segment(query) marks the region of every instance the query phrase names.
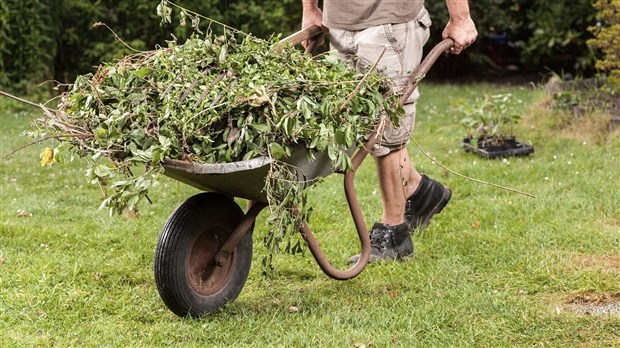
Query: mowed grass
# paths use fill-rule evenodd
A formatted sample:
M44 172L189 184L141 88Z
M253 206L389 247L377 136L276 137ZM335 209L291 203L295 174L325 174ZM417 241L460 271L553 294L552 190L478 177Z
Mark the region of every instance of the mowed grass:
M471 182L445 172L410 145L411 155L419 170L453 188L453 200L425 231L414 236L416 256L405 262L370 265L358 278L335 282L322 273L308 251L303 255L278 255L273 262L278 272L274 279L261 276L260 262L267 253L262 245L267 211L260 214L254 234L254 256L250 277L238 299L218 312L200 320L177 318L160 301L153 279L153 255L159 231L175 207L198 191L164 176L150 194L153 204L143 204L141 217L109 216L107 211L96 210L102 200L98 187L86 183L83 160L41 169L38 156L41 149L54 143L35 145L1 160L0 301L0 347L54 346L188 346L229 347L304 346L317 347L570 346L600 347L620 345L620 317L616 315L582 315L572 307L585 298L594 303L617 301L620 293L620 140L616 133L603 138L583 132L570 132L553 127L553 116L535 107L545 93L532 87L503 87L484 85L423 85L415 138L438 161L461 174L534 193L535 199ZM524 101L522 113L527 117L517 130L518 139L535 145L536 152L531 157L485 160L464 152L459 145L464 132L450 106L458 98L472 99L484 93L509 93ZM360 249L342 189L342 175L332 175L310 192L315 209L310 225L334 265L345 269L348 257ZM31 140L20 135L37 110L21 109L6 99L0 99L1 156ZM355 186L369 225L380 217L381 208L373 161L368 158L357 175Z

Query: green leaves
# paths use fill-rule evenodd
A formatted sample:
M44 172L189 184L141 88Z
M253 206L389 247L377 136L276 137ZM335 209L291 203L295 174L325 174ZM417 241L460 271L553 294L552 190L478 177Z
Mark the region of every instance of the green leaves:
M155 70L149 67L144 66L144 67L139 68L138 70L134 72L134 75L140 78L143 78L149 75L155 71Z
M269 152L272 157L276 159L280 159L284 157L286 155L286 151L285 150L280 144L276 143L273 143L269 144Z

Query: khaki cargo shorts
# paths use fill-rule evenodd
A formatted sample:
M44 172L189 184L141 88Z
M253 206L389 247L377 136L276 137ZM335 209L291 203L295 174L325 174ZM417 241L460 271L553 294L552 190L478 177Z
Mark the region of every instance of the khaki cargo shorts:
M374 65L385 46L386 50L376 69L390 77L395 92L400 95L405 93L409 77L421 62L424 47L430 35L429 29L432 22L427 11L424 7L416 18L406 23L380 25L357 31L329 28L330 48L343 60L350 63L358 72L365 72ZM370 152L374 156L384 156L395 150L399 150L408 144L414 127L415 120L416 102L420 95L417 88L404 106L405 114L400 120L399 125L395 126L390 122L384 127L381 138Z

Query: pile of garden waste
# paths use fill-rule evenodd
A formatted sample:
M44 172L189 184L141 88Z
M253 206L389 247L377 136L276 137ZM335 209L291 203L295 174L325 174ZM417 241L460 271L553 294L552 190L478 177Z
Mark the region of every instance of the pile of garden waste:
M90 181L99 185L105 197L102 206L116 213L136 209L163 171L162 163L167 158L199 163L224 163L266 156L274 159L270 176L283 180L294 170L281 163L298 145L307 148L311 153L324 152L328 154L335 169L346 169L351 165L346 150L364 140L383 114L393 118L401 111L386 79L379 73L357 74L329 53L314 58L288 43L278 50L272 49L277 40L262 40L249 35L226 31L224 35L195 34L182 44L172 41L167 46L127 56L113 63L102 63L94 73L80 76L60 98L57 109L48 109L38 123L40 127L39 135L60 140L58 148L46 148L41 154L42 165L62 160L70 152L86 159L88 163L87 175ZM294 204L303 205L304 185L280 185L270 182L267 194L273 206Z

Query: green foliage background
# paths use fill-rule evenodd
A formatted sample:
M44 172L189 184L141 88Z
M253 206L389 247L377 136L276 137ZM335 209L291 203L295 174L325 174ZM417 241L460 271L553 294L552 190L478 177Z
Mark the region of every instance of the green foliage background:
M174 24L160 27L155 9L159 0L105 0L87 1L65 0L0 0L0 88L27 91L29 85L51 79L66 83L73 81L76 75L90 72L103 61L110 61L128 53L128 49L115 41L114 35L103 27L93 27L93 23L104 22L131 46L137 49L151 49L172 39L170 32L181 41L188 36L189 27L178 27L178 17ZM471 11L481 35L477 45L459 59L469 64L457 64L461 73L465 67L477 66L492 63L488 56L489 34L506 34L515 53L515 60L521 68L533 71L569 71L587 75L594 71L595 55L586 43L594 36L586 29L596 24L596 10L589 0L477 0L470 2ZM301 0L203 0L199 1L177 0L176 4L260 37L267 37L275 33L291 33L299 28L301 20ZM434 22L432 40L438 41L448 17L445 1L426 1ZM450 69L440 63L435 70Z
M564 70L579 73L592 73L595 55L585 42L592 37L587 28L595 23L597 12L589 0L478 0L469 2L471 13L480 35L476 46L466 50L469 60L488 63L489 59L485 57L490 43L484 39L490 35L505 35L509 41L517 62L524 69L538 71L554 70L559 72ZM444 25L448 21L449 15L444 1L425 1L426 6L431 14L433 21L431 40L440 40ZM463 69L463 63L454 72Z
M1 0L0 5L0 83L4 85L17 83L18 88L24 86L21 84L33 81L40 81L53 75L54 62L57 50L56 39L58 35L57 17L58 15L57 8L51 5L52 1L30 0Z
M178 25L179 18L171 25L160 26L160 18L156 15L157 0L107 0L87 1L65 0L0 0L0 88L27 91L29 84L54 79L64 83L72 82L77 75L93 71L93 67L104 61L112 61L129 53L129 49L116 41L113 33L103 27L93 27L94 23L103 22L132 47L139 50L153 49L158 45L164 46L166 40L172 40L171 32L179 41L187 38L191 30L189 24L185 27ZM287 33L298 29L301 18L301 2L297 0L265 0L237 1L203 0L199 1L177 0L176 4L260 37L267 37L275 33ZM201 23L205 28L208 23Z

